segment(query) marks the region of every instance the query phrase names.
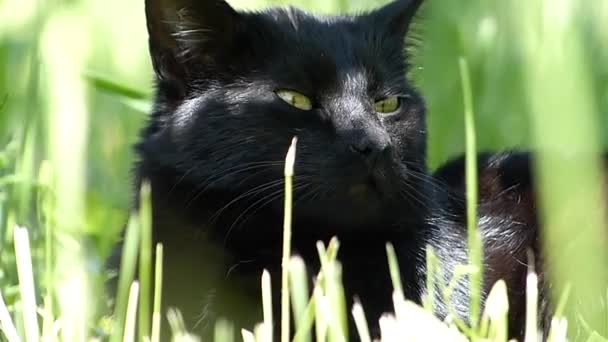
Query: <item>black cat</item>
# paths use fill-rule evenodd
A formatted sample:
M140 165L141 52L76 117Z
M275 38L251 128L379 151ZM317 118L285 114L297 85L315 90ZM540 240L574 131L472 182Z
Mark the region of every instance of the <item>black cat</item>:
M398 1L376 11L358 16L313 16L296 9L272 9L261 12L237 12L224 1L146 1L151 55L159 84L154 111L137 149L141 159L137 169L138 179L149 179L153 188L154 238L166 246L166 305L181 308L189 322L212 323L211 317L225 316L244 325L259 321L259 278L263 269L270 269L273 279L279 280L282 230L283 160L292 137L299 139L294 182L295 207L293 249L308 262L312 272L317 267L315 243L338 235L342 243L340 256L348 298L359 296L372 323L391 308L391 287L384 246L389 240L397 244L409 299L420 298L423 274L426 218L433 205L428 189L431 184L425 168L425 124L423 100L405 76L409 64L404 52L404 37L421 1Z
M146 178L152 186L154 240L166 246L164 304L180 308L193 331L206 334L216 318L225 317L245 327L261 320L259 277L263 269L269 269L275 284L274 299L279 298L282 227L283 159L292 137L299 139L294 178L295 200L293 250L305 259L312 275L318 268L315 243L336 236L342 241L340 255L347 298L360 297L375 335L380 314L392 310L391 287L384 244L391 241L396 247L407 298L420 303L425 291L425 247L430 244L438 253L447 279L456 264L465 264L467 259L462 160L451 162L433 176L427 171L425 109L423 99L406 77L409 65L404 38L422 0L399 0L375 11L355 16L314 16L293 8L271 9L259 12L238 12L221 0L145 0L151 55L157 78L155 109L136 149L141 159L136 168L137 186ZM537 222L527 154L505 154L480 156L480 224L485 245L486 266L483 299L496 279L506 279L511 295L511 336L522 336L527 249L538 251ZM461 280L449 304L438 298L437 315L444 318L450 305L461 318L468 318L468 284Z

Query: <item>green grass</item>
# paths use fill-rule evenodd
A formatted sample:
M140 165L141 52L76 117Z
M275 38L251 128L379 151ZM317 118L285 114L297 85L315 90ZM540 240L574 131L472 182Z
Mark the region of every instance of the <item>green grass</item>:
M151 246L148 209L130 215L130 168L134 157L131 149L149 106L152 76L148 55L142 1L0 0L0 323L4 336L13 342L18 334L22 340L87 340L94 334L110 333L112 341L124 340L124 332L157 341L160 330L171 329L180 339L191 340L177 313L171 312L171 327L160 326L159 265L151 265ZM427 100L429 112L429 164L432 169L450 157L468 151L517 147L537 151L541 218L546 228L543 240L556 270L555 298L560 298L552 335L554 342L563 340L565 330L607 325L606 317L593 312L576 313L572 304L577 300L587 303L599 302L608 281L605 234L604 213L600 204L600 162L597 155L608 143L608 14L608 1L543 0L467 1L456 2L429 0L416 27L420 42L416 43L413 76ZM319 248L323 269L309 299L305 271L299 258L284 258L283 284L289 285L291 312L296 320L296 340L309 341L312 335L338 341L345 338L344 322L351 309L344 307L339 265L334 259L340 244ZM448 335L456 341L461 335L401 299L399 282L395 282L397 315L382 318L386 333L424 341ZM111 322L99 316L104 282L103 263L128 219L124 258L126 267L121 270L115 320ZM492 341L504 341L504 292L499 285L493 293L491 308L477 312L470 328L462 322L451 321L475 341L490 336ZM270 4L291 4L325 12L371 8L385 1L303 0L286 1L233 0L236 7L258 8ZM272 320L267 313L264 325L249 335L266 342L265 331ZM464 267L457 272L462 276L481 277L480 268ZM232 336L230 323L219 324L216 336ZM580 339L603 340L593 331L587 331ZM136 287L132 285L138 263L141 281ZM134 330L132 313L139 312L140 325ZM526 336L533 341L536 331L530 323ZM359 331L367 337L365 321L358 320ZM529 287L535 288L535 276L529 275ZM482 255L471 253L473 266ZM472 296L472 308L477 308L479 299ZM535 301L534 292L529 290L530 303ZM428 289L436 290L431 276ZM361 318L361 307L352 309ZM475 137L476 145L465 145ZM449 296L450 286L441 290ZM471 245L478 243L471 233ZM135 307L135 295L142 299ZM469 201L475 198L471 187Z

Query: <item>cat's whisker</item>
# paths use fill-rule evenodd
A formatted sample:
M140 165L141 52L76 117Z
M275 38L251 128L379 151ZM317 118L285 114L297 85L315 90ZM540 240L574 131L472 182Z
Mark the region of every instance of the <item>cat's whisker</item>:
M297 204L305 202L307 197L311 197L311 201L313 199L315 194L319 191L320 187L320 185L317 185L310 188L305 193L300 196L298 196L294 202L294 206L298 205Z
M255 202L246 208L235 220L229 229L224 240L224 244L226 244L231 231L236 228L241 226L244 224L260 210L266 206L274 201L283 197L284 193L284 189L281 189L265 196L259 200ZM294 185L293 190L294 194L301 189L306 188L309 184L300 184L298 185ZM246 216L248 212L254 208L254 207L259 204L258 208L253 211L250 215Z
M205 191L209 187L214 184L228 177L244 172L255 170L257 169L269 167L268 170L272 170L270 167L275 166L279 166L282 164L276 163L265 163L257 165L247 166L234 170L236 168L230 168L233 170L228 169L221 173L216 174L213 176L209 177L206 181L201 184L201 187L204 187L202 191Z
M201 196L213 185L228 177L233 176L237 174L262 168L263 170L253 174L256 175L262 172L270 171L274 170L270 167L282 165L279 163L271 162L273 163L267 163L246 167L229 172L228 173L226 169L223 173L214 174L216 175L210 177L199 186L193 190L198 193L189 200L189 204L190 203L197 200ZM241 183L245 182L241 179Z
M408 169L406 174L416 180L420 181L427 185L431 187L432 190L442 192L451 197L449 198L454 198L455 196L449 192L445 191L450 187L448 185L441 181L433 177L431 177L426 173L412 169ZM405 162L406 166L411 163ZM408 180L403 180L406 181Z
M407 187L407 189L405 190L400 191L400 192L404 197L408 197L413 200L415 201L424 208L425 208L429 207L428 202L433 200L427 196L424 195L412 185L407 182L408 181L401 180L401 184ZM422 200L418 197L420 196L423 200ZM410 204L412 204L413 205L414 204L410 202Z
M230 235L236 225L236 224L244 215L256 205L266 200L269 200L268 203L276 199L280 198L283 194L284 190L283 189L279 189L263 197L247 207L235 220L231 225L227 231L224 240L224 245L226 245L228 241Z
M172 194L175 189L185 180L187 176L195 170L200 167L199 163L196 163L191 167L176 181L168 192L167 194L168 196Z
M246 198L254 195L261 192L265 191L274 187L282 185L284 179L280 179L273 181L257 186L242 194L238 196L234 199L226 204L213 215L211 216L210 221L213 222L228 208L234 204Z

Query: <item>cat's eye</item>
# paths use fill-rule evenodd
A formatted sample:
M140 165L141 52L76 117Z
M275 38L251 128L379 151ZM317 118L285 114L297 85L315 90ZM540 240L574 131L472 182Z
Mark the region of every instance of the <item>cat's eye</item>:
M302 94L295 91L289 90L277 90L275 92L277 96L290 105L297 108L306 111L312 110L313 106L311 99L305 95Z
M401 104L400 97L394 96L392 97L385 98L376 102L375 101L374 107L376 112L384 114L388 114L393 113L398 110Z

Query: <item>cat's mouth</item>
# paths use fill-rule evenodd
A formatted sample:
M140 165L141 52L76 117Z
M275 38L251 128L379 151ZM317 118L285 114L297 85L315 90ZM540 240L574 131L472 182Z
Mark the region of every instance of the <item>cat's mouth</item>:
M385 191L382 187L377 177L369 176L366 181L356 184L352 186L348 189L348 195L352 198L358 201L364 200L377 199L382 197L385 195Z

